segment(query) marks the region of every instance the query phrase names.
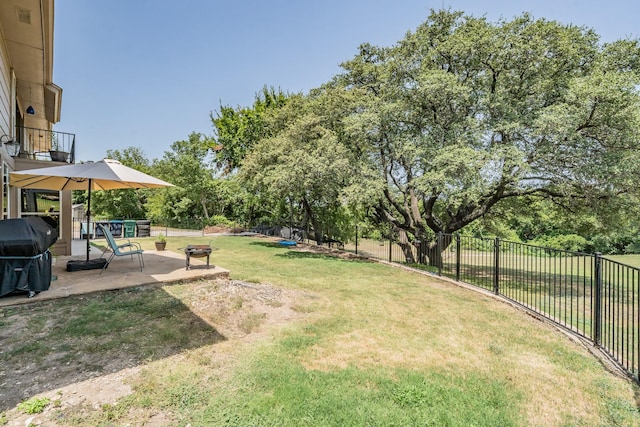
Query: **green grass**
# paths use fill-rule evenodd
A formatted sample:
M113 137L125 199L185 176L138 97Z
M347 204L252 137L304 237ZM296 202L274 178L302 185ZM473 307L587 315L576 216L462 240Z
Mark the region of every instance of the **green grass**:
M152 290L118 293L49 305L47 311L56 321L43 342L64 342L70 336L90 344L73 348L76 353L90 353L93 346L104 345L137 343L128 350L144 368L131 382L135 393L114 405L65 412L61 418L74 425L105 425L144 424L132 414L166 414L172 425L295 426L399 426L622 425L640 425L635 399L639 387L608 372L589 352L556 331L505 304L482 295L429 277L370 262L344 260L282 248L264 239L217 237L210 243L218 248L211 261L231 271L231 278L303 291L311 296L300 303L302 318L281 329L270 331L266 338L254 341L206 340L209 329L180 328L180 324L194 321L189 308L195 297L188 283ZM169 237L168 249L210 240ZM7 323L17 316L38 315L32 311L11 310ZM56 316L58 309L68 311L66 316ZM5 366L19 359L5 360ZM160 351L166 346L175 351Z
M463 375L432 373L418 373L407 370L365 370L352 367L330 372L311 371L282 359L278 360L262 360L259 365L250 367L243 379L245 386L238 390L227 390L214 396L202 410L192 415L196 425L278 425L285 426L316 425L320 426L445 425L509 426L518 424L518 415L508 408L522 400L516 389L479 375Z
M604 257L630 266L640 268L640 254L633 254L629 255L605 255Z

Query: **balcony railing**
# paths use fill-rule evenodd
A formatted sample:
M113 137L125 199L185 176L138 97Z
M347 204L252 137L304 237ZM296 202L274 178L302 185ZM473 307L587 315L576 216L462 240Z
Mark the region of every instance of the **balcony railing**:
M75 163L75 134L41 129L17 126L16 129L16 139L21 145L21 149L19 157L45 161L52 161L68 163Z

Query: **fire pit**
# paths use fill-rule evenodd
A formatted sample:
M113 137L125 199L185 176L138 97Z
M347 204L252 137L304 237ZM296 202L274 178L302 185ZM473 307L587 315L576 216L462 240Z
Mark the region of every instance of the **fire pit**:
M210 255L213 249L210 245L189 245L184 248L179 249L184 251L186 256L186 270L190 270L190 257L200 258L207 257L207 263L206 265L208 270L210 263Z

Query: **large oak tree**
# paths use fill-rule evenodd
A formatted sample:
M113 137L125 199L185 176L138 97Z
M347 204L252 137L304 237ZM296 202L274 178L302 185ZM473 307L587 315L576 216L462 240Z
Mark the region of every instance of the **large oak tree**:
M595 208L635 189L639 178L638 146L640 139L640 49L637 41L623 40L603 45L592 30L541 19L537 20L526 14L512 20L493 23L458 12L434 11L424 23L394 46L386 48L363 45L354 59L343 64L344 70L330 85L349 92L359 100L344 121L349 132L345 139L361 160L354 169L350 194L374 205L379 219L390 222L415 239L427 239L436 232L453 233L483 216L504 199L530 195L555 198L566 203L587 203Z

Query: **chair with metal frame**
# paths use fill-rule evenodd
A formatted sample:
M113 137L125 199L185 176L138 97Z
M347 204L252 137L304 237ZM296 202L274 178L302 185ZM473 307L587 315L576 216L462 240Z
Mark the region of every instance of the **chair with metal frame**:
M114 257L121 256L131 256L133 261L133 255L138 255L140 266L140 271L143 271L144 264L143 255L143 250L138 242L132 242L127 238L125 243L118 244L111 233L109 227L99 223L96 226L101 228L108 245L103 251L102 255L109 249L111 249L111 255L103 267L101 274L108 266Z

